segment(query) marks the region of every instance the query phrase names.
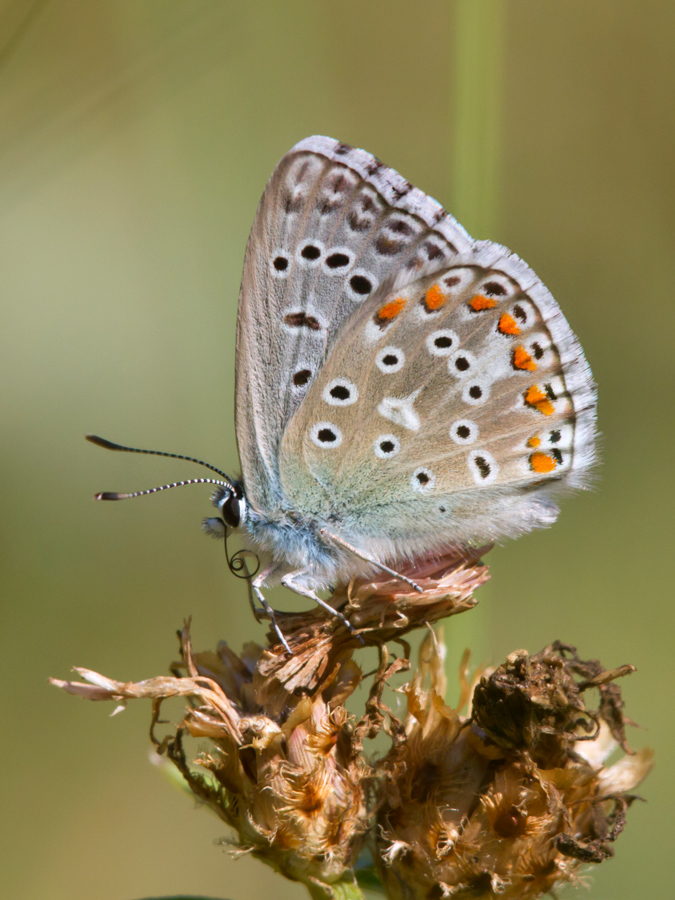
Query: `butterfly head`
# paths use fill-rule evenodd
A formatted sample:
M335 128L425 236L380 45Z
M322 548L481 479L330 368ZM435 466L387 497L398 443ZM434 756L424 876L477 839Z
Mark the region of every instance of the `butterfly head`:
M234 530L238 529L247 519L248 509L245 496L241 485L235 482L231 488L221 487L214 494L212 498L213 505L219 510L222 520L227 528Z
M201 460L188 456L158 451L127 447L90 434L85 437L92 443L111 450L169 457L194 462L215 472L222 477L218 479L208 478L194 478L168 484L145 490L128 493L112 492L101 492L96 495L97 500L118 500L147 495L189 484L205 484L218 485L211 501L221 513L222 518L209 518L203 522L206 532L217 537L227 536L227 529L234 530L240 527L247 518L247 506L242 483L232 480L221 470Z

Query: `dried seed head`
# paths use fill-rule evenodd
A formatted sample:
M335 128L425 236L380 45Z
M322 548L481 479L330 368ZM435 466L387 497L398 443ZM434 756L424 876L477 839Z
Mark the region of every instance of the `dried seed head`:
M564 763L574 743L581 740L596 741L601 720L609 726L616 740L627 751L619 688L610 681L635 670L632 666L625 666L608 674L597 661L582 662L578 657L574 648L555 642L531 658L524 650L513 652L502 666L486 678L482 678L475 691L473 701L473 720L501 749L527 752L541 768L547 769ZM599 711L588 710L583 699L583 692L593 686L600 691L601 703Z
M582 663L572 649L556 643L532 658L520 650L490 676L483 677L473 693L473 718L444 704L440 647L429 636L422 646L420 670L405 689L408 707L404 740L398 741L383 764L388 773L378 817L379 872L389 897L401 900L465 897L530 900L573 878L580 862L599 862L611 853L611 844L623 827L625 810L632 798L626 794L647 774L651 764L648 751L628 758L605 770L601 763L618 741L625 743L619 691L614 690L611 702L604 696L599 711L587 709L581 695L587 687L609 688L608 679L626 672L607 673L596 663Z
M487 570L476 555L425 561L404 573L423 588L421 593L400 580L355 581L337 590L334 600L357 633L323 609L277 616L294 654L288 656L279 645L247 644L239 656L222 642L215 652L193 654L187 625L180 634L182 662L173 668L174 677L125 684L85 670L77 670L87 683L54 681L59 687L90 699L117 701L144 697L153 700L153 733L163 700L180 695L189 700L181 725L156 744L182 774L193 793L234 829L238 851L255 854L288 878L305 883L315 900L359 895L354 885L354 864L367 836L386 895L394 900L439 900L444 897L531 900L576 877L579 864L603 861L623 826L631 791L650 770L650 752L627 756L609 768L603 764L614 749L626 746L621 695L613 680L633 670L629 665L607 673L597 661L582 662L573 649L556 642L532 657L520 650L472 687L467 680L468 656L462 661L458 709L445 704L444 645L431 632L422 645L419 670L404 688L408 713L401 723L383 703L384 690L393 675L409 669L408 656L390 657L385 643L393 639L407 649L403 634L475 606L472 591L487 579ZM352 657L360 638L379 649L380 664L372 680L362 719L355 721L344 705L363 677ZM383 731L391 738L391 749L378 763L367 763L362 743ZM188 761L185 737L209 743L195 759ZM587 706L588 690L599 691L598 709Z

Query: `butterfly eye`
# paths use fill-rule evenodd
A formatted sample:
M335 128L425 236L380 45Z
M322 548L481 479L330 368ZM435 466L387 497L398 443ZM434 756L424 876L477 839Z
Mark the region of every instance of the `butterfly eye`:
M241 503L240 498L236 497L234 494L230 493L221 505L221 512L224 520L227 525L232 528L237 528L241 520Z
M355 403L358 399L358 390L355 384L345 378L337 378L332 381L325 387L322 395L325 402L331 405L338 406L347 406Z
M498 472L498 466L493 456L485 450L474 450L469 454L468 459L469 468L476 484L489 484L496 480Z
M401 349L393 347L384 347L378 354L376 358L376 365L383 373L387 374L397 372L402 368L405 362L405 355Z
M321 448L337 448L342 442L342 432L337 426L329 422L320 422L313 426L310 435L312 442L317 446Z
M420 467L414 471L411 477L411 485L413 490L417 492L425 492L429 491L434 487L436 479L433 473L428 468Z
M474 443L478 437L479 432L476 424L470 420L457 420L451 425L449 433L451 440L458 444L464 445Z

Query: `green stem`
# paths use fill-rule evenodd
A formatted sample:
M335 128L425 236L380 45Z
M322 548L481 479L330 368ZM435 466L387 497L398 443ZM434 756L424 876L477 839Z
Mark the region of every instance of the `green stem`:
M364 895L357 883L352 880L347 881L341 881L330 885L317 883L311 884L306 884L312 900L365 900Z
M505 0L455 0L454 46L455 70L454 153L453 214L474 237L491 238L496 223L499 197L500 109L505 31L504 25L506 6Z
M455 0L452 38L454 58L453 167L450 211L474 238L496 239L496 226L499 219L501 135L501 103L507 0ZM480 612L474 611L453 621L451 655L453 659L467 646L472 648L473 658L479 660L486 657L488 639Z

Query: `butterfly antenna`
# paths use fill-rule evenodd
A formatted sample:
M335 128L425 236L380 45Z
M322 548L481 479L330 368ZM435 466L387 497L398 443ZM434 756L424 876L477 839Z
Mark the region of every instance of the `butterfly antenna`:
M225 481L224 486L234 492L234 486L225 472L199 459L183 455L167 452L135 448L117 444L92 434L85 435L86 440L96 445L110 450L160 456L176 459L190 461L209 469L222 477ZM114 498L110 497L105 499L120 499L130 496L137 496L137 494L129 494ZM195 480L190 482L180 482L175 484L200 483ZM140 493L149 493L165 488L157 488L150 491ZM221 482L210 482L207 480L202 480L206 483L214 483L221 484ZM168 485L164 487L171 487L175 485ZM100 494L98 498L103 498Z
M218 485L230 489L231 487L230 483L208 478L196 478L168 484L140 491L128 493L112 492L101 492L95 495L94 499L99 500L122 500L140 496L148 495L169 489L190 484L207 484Z

